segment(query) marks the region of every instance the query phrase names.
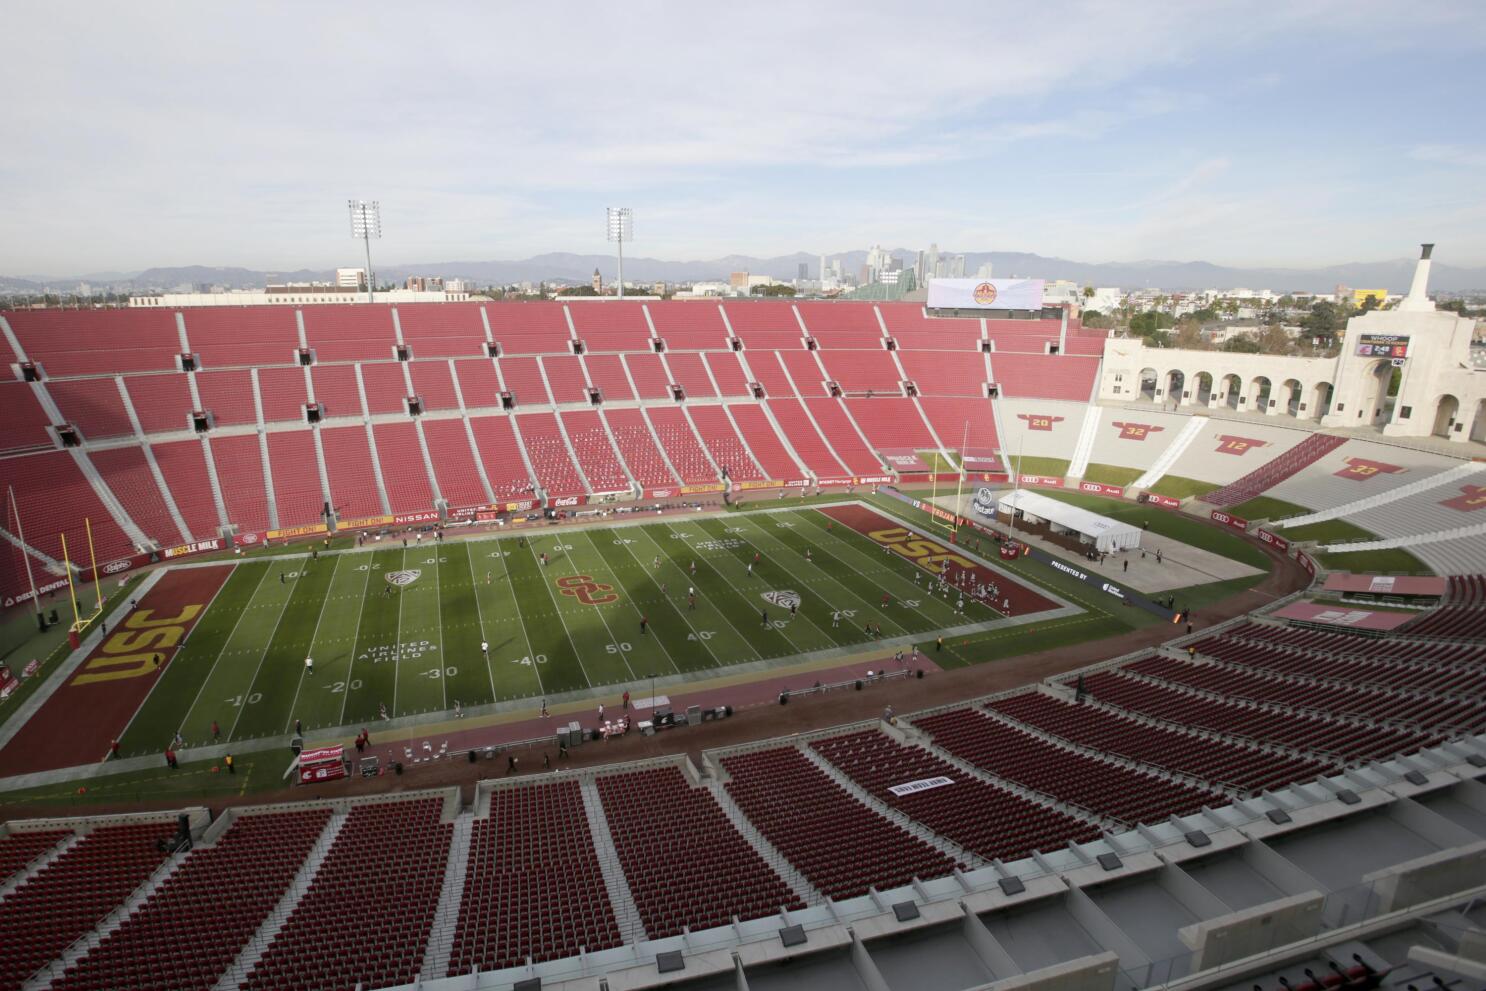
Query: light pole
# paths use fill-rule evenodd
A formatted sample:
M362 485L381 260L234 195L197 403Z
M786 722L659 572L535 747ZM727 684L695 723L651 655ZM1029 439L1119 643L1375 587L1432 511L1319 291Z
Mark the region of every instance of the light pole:
M372 272L369 242L373 238L381 239L380 209L379 201L348 200L352 236L364 240L366 254L368 295L367 302L372 302L375 283Z
M608 207L607 212L607 240L617 243L618 255L618 268L617 289L618 297L622 299L624 294L623 263L623 242L633 240L632 209L627 207Z

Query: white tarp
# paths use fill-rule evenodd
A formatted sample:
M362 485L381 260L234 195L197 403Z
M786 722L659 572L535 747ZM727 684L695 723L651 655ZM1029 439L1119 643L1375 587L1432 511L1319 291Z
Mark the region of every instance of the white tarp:
M1105 552L1139 548L1142 534L1141 529L1057 500L1033 491L1023 489L1003 492L998 498L998 505L1003 514L1018 509L1028 517L1048 522L1059 529L1075 532L1092 541L1098 551Z
M1043 304L1044 279L994 279L932 278L928 285L927 307L933 309L1041 310Z

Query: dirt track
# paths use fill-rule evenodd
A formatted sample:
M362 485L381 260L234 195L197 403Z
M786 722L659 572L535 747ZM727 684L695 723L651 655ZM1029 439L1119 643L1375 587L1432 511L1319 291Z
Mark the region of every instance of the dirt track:
M738 710L733 718L645 737L636 734L575 748L562 768L587 767L686 752L699 763L701 751L873 718L889 703L901 714L1034 683L1058 673L1162 643L1184 630L1159 624L1119 635L1058 649L933 674L922 679L881 683L859 691L847 690L792 700L788 705L764 704ZM488 761L439 761L399 774L340 782L320 788L294 788L206 802L214 814L227 806L336 798L458 785L469 804L478 779L506 777L506 753ZM1245 538L1269 557L1273 569L1257 586L1201 609L1195 623L1197 630L1250 612L1309 585L1310 577L1300 565L1251 536ZM76 807L80 815L173 808L192 803L175 801ZM541 773L544 749L558 768L556 747L515 750L523 777ZM18 806L6 818L60 814L56 805L40 805L30 812Z

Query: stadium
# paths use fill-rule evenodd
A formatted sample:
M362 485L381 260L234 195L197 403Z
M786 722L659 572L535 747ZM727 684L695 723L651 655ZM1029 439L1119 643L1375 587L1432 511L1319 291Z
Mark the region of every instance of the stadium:
M1410 294L1396 309L1352 318L1337 359L1297 359L1145 349L1041 303L1040 285L937 279L926 304L658 299L0 311L6 356L0 474L6 493L4 597L9 628L30 627L34 662L6 666L0 715L0 989L219 988L906 988L1346 988L1479 985L1486 870L1486 549L1485 373L1470 362L1469 321L1433 308L1427 245Z

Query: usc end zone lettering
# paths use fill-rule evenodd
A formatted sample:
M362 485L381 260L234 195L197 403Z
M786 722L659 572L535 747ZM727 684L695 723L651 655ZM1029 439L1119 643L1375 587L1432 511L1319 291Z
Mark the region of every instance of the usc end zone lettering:
M967 569L975 569L976 563L948 550L948 549L935 541L927 539L903 527L868 531L867 536L875 542L937 574L941 573L947 563L953 563Z
M590 576L581 574L561 577L555 581L562 594L574 597L581 603L591 605L605 604L617 601L619 597L613 591L613 585L597 582Z
M81 673L74 677L70 684L76 686L131 678L154 673L164 664L167 655L161 650L145 650L150 647L172 649L178 646L203 605L186 605L177 616L153 619L153 610L143 609L131 613L122 626L107 638L96 655L86 662Z

